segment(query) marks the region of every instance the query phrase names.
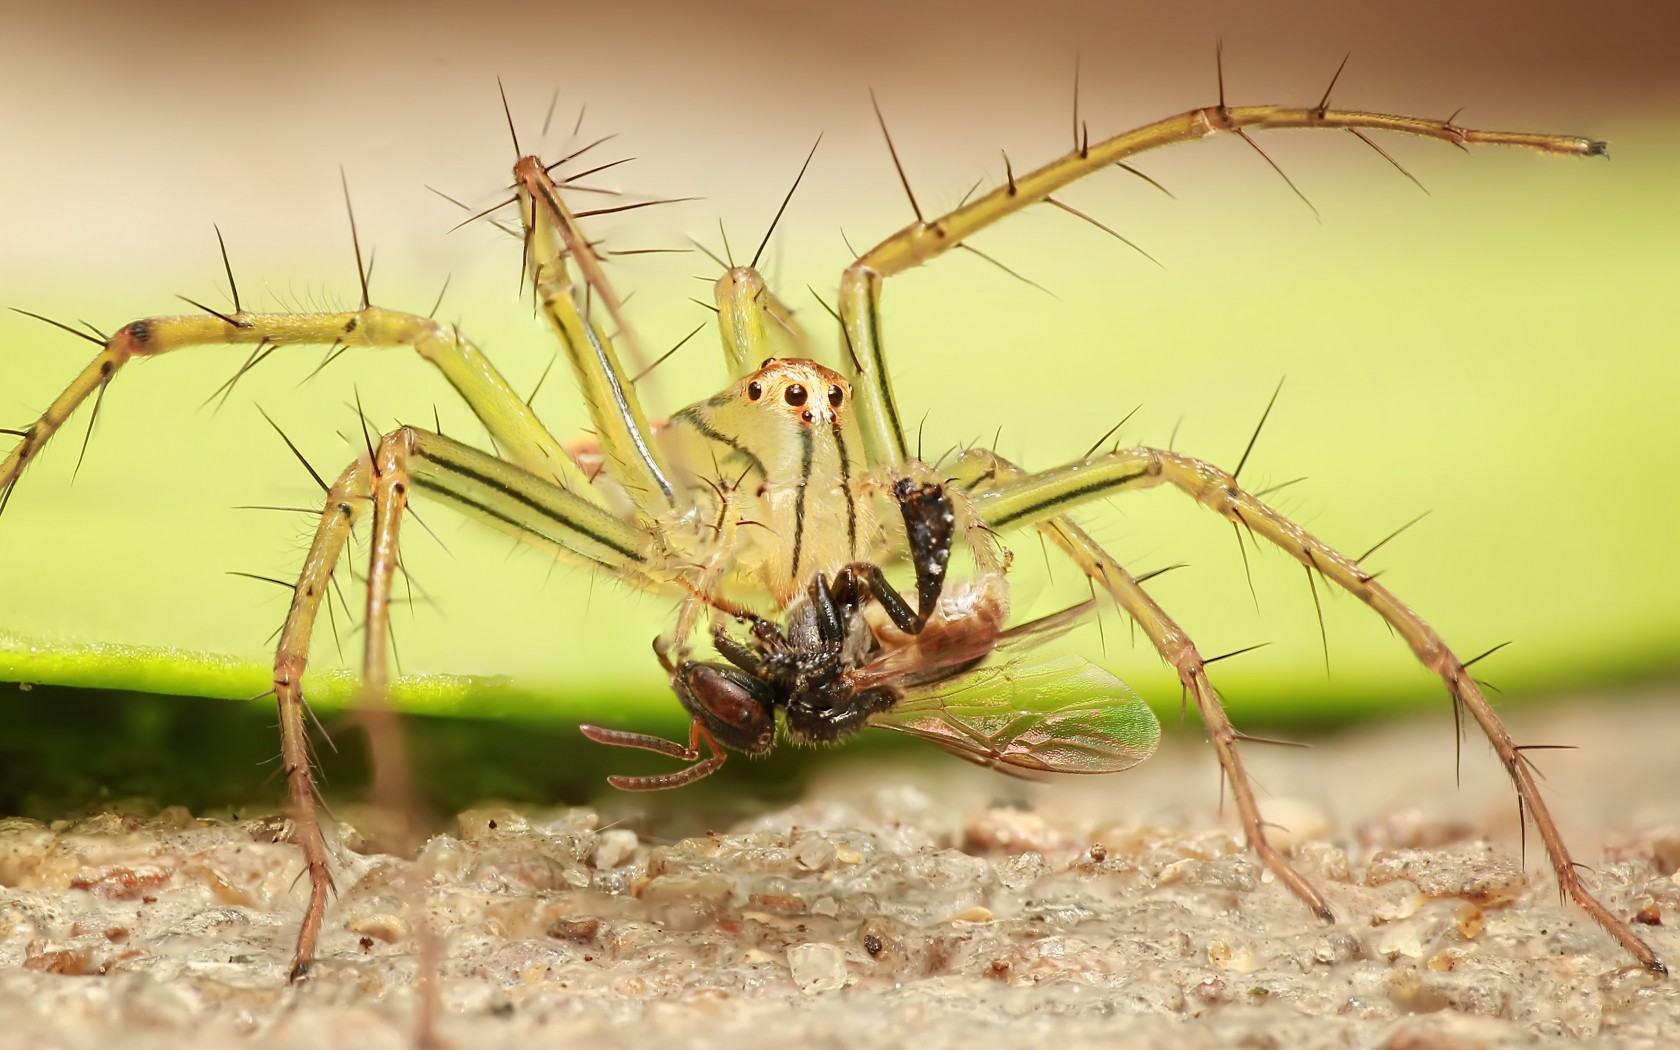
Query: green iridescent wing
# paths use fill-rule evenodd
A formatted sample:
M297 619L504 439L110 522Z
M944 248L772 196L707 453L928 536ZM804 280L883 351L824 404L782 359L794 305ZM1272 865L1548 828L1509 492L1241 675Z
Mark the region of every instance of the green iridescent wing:
M1147 759L1159 745L1160 727L1152 711L1126 684L1098 666L1075 656L1035 664L1022 660L986 667L929 691L912 692L892 708L871 718L871 726L914 736L944 748L965 759L1015 775L1046 773L1109 773L1125 770Z

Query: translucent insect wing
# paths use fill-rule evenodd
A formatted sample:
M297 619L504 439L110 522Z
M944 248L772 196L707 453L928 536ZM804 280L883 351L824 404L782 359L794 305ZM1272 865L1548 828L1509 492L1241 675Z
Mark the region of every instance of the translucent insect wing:
M1147 759L1159 745L1160 729L1154 714L1129 686L1098 666L1074 656L1041 663L1016 662L981 669L949 688L926 694L912 694L870 721L873 726L922 738L975 762L1008 772L1109 773L1125 770Z

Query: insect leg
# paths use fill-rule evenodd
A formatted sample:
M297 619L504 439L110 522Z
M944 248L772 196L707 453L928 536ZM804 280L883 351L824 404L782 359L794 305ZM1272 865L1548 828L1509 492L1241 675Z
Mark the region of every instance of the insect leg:
M1116 451L1014 479L977 498L976 505L993 529L1018 528L1052 519L1080 505L1124 491L1167 485L1290 554L1309 570L1338 585L1371 607L1405 640L1421 663L1441 677L1452 699L1478 723L1515 786L1520 805L1539 832L1562 891L1613 936L1643 966L1655 972L1667 972L1651 948L1588 891L1538 787L1533 769L1460 659L1428 624L1353 560L1340 553L1241 488L1232 475L1204 461L1172 451L1141 447ZM983 458L976 472L983 474L994 461L984 453L971 453L969 459Z

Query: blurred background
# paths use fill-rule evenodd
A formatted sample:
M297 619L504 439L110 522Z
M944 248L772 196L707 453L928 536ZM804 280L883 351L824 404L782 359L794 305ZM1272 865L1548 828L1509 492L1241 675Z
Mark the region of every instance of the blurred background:
M912 219L868 104L875 90L922 208L931 213L1003 178L1003 150L1020 172L1069 147L1075 56L1093 139L1216 99L1213 50L1223 38L1228 100L1311 105L1351 50L1332 103L1507 128L1608 138L1609 163L1382 138L1428 195L1348 135L1273 133L1260 142L1310 199L1322 221L1250 149L1232 138L1182 146L1137 161L1175 200L1118 171L1062 195L1152 252L1160 268L1065 214L1040 208L975 242L1049 294L962 253L888 284L885 327L902 406L931 451L978 439L1037 467L1074 458L1134 407L1122 441L1167 444L1234 466L1275 384L1283 391L1243 475L1257 489L1303 477L1274 501L1325 540L1356 554L1428 511L1370 562L1466 656L1513 641L1477 669L1514 697L1672 675L1680 664L1680 568L1671 535L1680 500L1663 472L1680 457L1670 309L1680 265L1673 6L1449 3L1304 5L1081 3L935 5L870 1L797 10L776 3L460 5L58 6L11 13L0 79L0 301L107 331L133 318L184 309L176 294L230 307L211 223L220 224L248 308L350 307L358 294L338 172L347 177L378 303L426 313L449 278L439 316L459 322L521 391L533 389L555 350L520 295L517 246L483 222L449 233L462 214L427 186L477 206L499 199L513 155L495 86L503 81L524 146L550 156L614 133L591 157L636 160L589 180L643 198L698 197L595 225L618 248L721 247L720 221L737 257L752 251L818 132L822 147L766 253L769 280L812 318L852 255ZM306 518L232 508L314 502L319 492L255 410L267 409L324 475L338 472L360 445L352 397L383 427L401 420L479 434L442 381L410 353L349 353L307 383L320 351L282 350L250 373L219 412L203 406L247 352L204 348L127 368L110 390L78 474L85 409L24 479L0 523L0 675L10 680L247 696L260 691L286 592L229 573L293 576L311 530ZM646 647L671 606L561 568L441 511L422 512L448 548L410 529L404 557L426 596L396 621L404 671L497 677L495 687L414 694L411 708L565 723L585 718L672 728L679 714ZM1175 495L1150 493L1094 506L1080 518L1138 572L1188 562L1151 588L1210 654L1272 642L1218 670L1239 724L1323 725L1384 708L1440 706L1440 687L1358 602L1327 595L1328 673L1310 595L1296 562L1267 551L1251 557L1255 599L1227 525ZM11 770L46 768L51 721L138 717L117 737L125 754L149 731L185 747L182 710L211 751L221 707L100 703L92 694L5 688ZM0 316L0 426L24 427L93 353L90 345L10 311ZM659 351L701 322L715 266L697 253L634 257L614 269L644 343ZM1171 711L1178 686L1111 615L1067 639ZM663 413L721 384L715 339L703 333L663 368L645 397ZM1022 611L1047 610L1084 593L1071 569L1049 572L1033 538L1017 541ZM558 435L574 435L584 417L561 366L534 404ZM323 630L316 666L348 666ZM143 648L93 660L90 642Z

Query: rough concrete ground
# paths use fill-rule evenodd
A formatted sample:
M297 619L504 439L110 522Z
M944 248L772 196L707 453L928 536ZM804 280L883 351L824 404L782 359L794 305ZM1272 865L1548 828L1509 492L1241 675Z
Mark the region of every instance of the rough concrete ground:
M1453 786L1451 729L1445 712L1418 722L1377 725L1302 750L1249 747L1279 835L1342 919L1321 927L1244 852L1218 807L1214 762L1191 729L1171 734L1163 754L1124 776L1025 786L948 759L839 761L815 780L803 801L715 829L685 826L682 796L602 798L605 810L521 812L491 805L462 814L411 863L359 852L353 812L339 808L337 890L313 977L295 988L283 980L301 906L300 865L280 819L216 820L165 808L142 819L114 814L50 825L20 820L0 822L0 1047L408 1046L415 1012L417 901L445 937L443 1039L476 1050L550 1043L572 1047L961 1046L983 1042L1036 1046L1454 1047L1547 1045L1588 1040L1603 1046L1680 1046L1680 981L1652 979L1557 894L1535 842L1521 863L1512 793L1477 738L1466 743L1463 788ZM1578 751L1538 755L1571 842L1608 906L1631 917L1663 957L1680 964L1680 761L1680 706L1673 690L1514 710L1518 739L1581 745Z

